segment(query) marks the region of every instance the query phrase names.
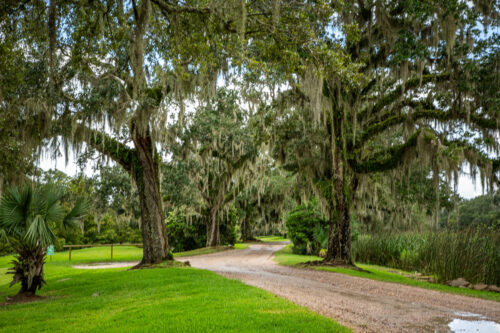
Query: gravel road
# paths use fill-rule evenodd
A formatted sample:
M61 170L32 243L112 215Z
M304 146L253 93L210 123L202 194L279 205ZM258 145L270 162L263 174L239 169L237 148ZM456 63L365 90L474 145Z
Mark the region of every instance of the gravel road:
M413 287L361 278L336 273L280 266L272 261L273 253L284 247L285 243L264 243L252 245L248 249L226 251L207 255L178 258L183 261L188 260L191 266L211 270L227 277L240 280L247 284L261 288L279 296L295 302L351 328L356 332L449 332L449 323L453 320L465 320L469 323L484 321L500 322L500 302L496 302ZM494 322L493 333L499 328Z

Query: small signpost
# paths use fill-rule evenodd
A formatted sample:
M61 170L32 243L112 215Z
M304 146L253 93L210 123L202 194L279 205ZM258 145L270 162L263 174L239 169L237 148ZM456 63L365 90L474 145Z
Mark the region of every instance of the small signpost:
M54 254L54 245L49 245L47 249L47 255L50 256L50 260L52 261L52 257Z

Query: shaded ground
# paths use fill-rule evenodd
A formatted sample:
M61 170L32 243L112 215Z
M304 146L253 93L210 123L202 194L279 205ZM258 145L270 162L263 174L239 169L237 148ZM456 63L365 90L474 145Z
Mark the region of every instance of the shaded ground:
M222 252L202 256L184 257L194 267L209 269L227 277L241 280L246 283L266 290L316 311L360 332L449 332L449 323L455 319L475 320L479 319L500 322L500 303L496 302L397 284L377 281L335 273L281 266L272 261L273 253L284 247L287 243L266 243L251 245L248 249Z

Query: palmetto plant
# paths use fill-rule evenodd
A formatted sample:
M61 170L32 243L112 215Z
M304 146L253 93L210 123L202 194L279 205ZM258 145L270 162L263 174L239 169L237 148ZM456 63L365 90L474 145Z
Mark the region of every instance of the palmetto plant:
M45 283L43 270L46 247L57 239L52 229L59 225L66 227L75 226L79 219L87 213L89 206L85 201L79 200L68 213L61 204L61 200L64 194L62 188L52 185L37 186L31 185L10 188L6 191L0 203L0 232L10 243L17 253L16 259L12 261L14 266L9 273L14 275L11 286L21 281L20 294L33 295Z

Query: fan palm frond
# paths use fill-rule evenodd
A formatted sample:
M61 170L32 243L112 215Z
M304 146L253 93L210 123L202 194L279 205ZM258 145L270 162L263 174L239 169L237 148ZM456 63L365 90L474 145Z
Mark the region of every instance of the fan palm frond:
M79 199L76 203L73 208L64 218L62 222L64 227L66 227L75 226L79 220L80 219L84 216L88 214L90 207L89 202L84 199Z

